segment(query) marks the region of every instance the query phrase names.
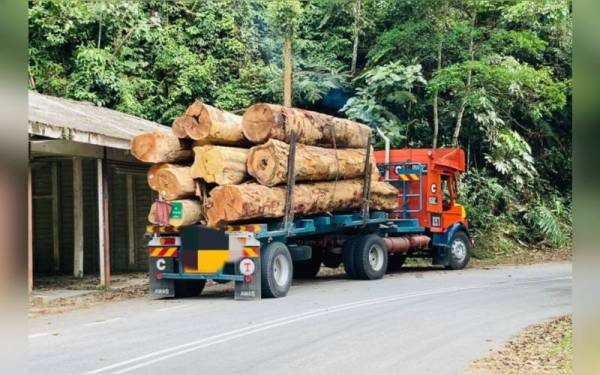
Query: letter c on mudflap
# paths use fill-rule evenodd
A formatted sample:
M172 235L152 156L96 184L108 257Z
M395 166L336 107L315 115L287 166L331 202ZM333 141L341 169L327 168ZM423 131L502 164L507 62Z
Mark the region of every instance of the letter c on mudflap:
M157 270L162 271L164 271L166 268L166 260L162 258L161 258L156 261L156 266Z

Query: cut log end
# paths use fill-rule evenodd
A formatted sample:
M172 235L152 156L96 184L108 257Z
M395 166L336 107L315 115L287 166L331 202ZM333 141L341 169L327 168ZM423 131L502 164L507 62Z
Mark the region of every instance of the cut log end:
M240 191L233 186L223 186L215 188L211 192L211 198L207 206L206 216L207 222L210 227L222 227L230 221L242 215L243 209L241 204L243 201Z
M269 149L261 147L255 147L249 154L247 163L248 167L248 170L253 172L253 175L259 183L263 185L272 186L272 183L275 179L275 175L278 169L277 166L278 161L273 158L273 151Z
M244 113L242 121L242 127L244 135L248 140L254 143L264 143L269 137L274 120L277 114L273 110L269 104L260 103L252 106Z
M187 133L185 127L186 116L180 116L175 119L172 125L172 129L173 135L174 135L179 138L185 138L187 137Z
M156 147L155 136L153 133L144 133L146 134L141 134L135 137L131 140L131 152L138 160L150 162L154 162L154 151Z

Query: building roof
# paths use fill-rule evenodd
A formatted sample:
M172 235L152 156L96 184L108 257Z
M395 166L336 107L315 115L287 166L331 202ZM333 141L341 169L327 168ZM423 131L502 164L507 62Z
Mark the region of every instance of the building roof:
M71 140L77 142L128 150L131 138L139 134L156 131L170 133L172 128L160 124L110 109L99 107L89 103L45 95L29 90L29 109L28 114L29 134L58 139Z

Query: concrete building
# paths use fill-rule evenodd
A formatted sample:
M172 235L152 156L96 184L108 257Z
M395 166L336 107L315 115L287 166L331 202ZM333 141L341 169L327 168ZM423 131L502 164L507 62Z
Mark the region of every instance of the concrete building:
M70 274L77 276L85 274L99 274L103 286L110 286L110 272L147 271L148 253L143 236L147 222L148 209L156 196L148 187L146 177L148 165L135 160L129 153L130 139L140 133L158 131L170 133L169 127L112 110L85 103L29 92L30 201L29 222L29 269L30 291L37 275Z

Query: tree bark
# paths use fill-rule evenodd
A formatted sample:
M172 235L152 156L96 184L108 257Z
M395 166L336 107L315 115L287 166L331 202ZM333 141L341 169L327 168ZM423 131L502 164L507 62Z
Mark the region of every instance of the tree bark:
M356 0L354 6L354 18L355 16L354 25L353 47L351 67L350 73L353 78L356 74L356 70L358 53L359 40L360 28L360 19L362 15L362 0Z
M262 219L282 217L284 215L285 197L286 187L268 187L254 183L224 186L217 187L211 191L206 213L208 225L212 227L220 227L228 223L253 219ZM321 182L296 185L294 190L293 209L296 214L303 215L353 210L362 207L363 181L358 179L333 182ZM371 185L370 206L372 210L391 210L397 207L398 191L392 186L382 181L373 181Z
M293 52L292 47L292 35L286 35L284 42L283 58L284 62L284 80L283 105L287 107L292 107L292 95L293 65L293 61L292 56Z
M184 200L177 200L169 202L154 202L151 207L148 217L148 221L153 224L162 225L170 225L176 227L197 224L203 219L203 213L202 204L199 200L186 199ZM167 204L171 206L170 213L167 222L162 222L158 213L159 209L158 207L162 204Z
M366 154L365 149L331 149L297 144L296 148L295 165L296 181L320 181L349 179L362 177L364 173L364 161ZM289 144L271 138L267 143L252 147L248 155L247 168L250 175L254 177L261 185L273 186L287 182L287 163L289 152ZM373 180L377 180L379 176L375 163L373 151L371 157Z
M203 144L244 145L248 143L244 138L241 127L242 117L213 107L199 101L195 101L192 105L188 107L184 115L175 121L173 128L174 134L181 138L188 137Z
M432 148L437 148L438 135L439 131L439 121L438 102L439 94L437 89L434 94L433 103L433 121L434 125L433 136L433 141ZM442 62L442 42L440 42L438 46L437 57L437 71L441 70Z
M191 168L191 176L195 178L201 178L206 182L221 185L239 184L249 177L246 168L246 163L249 151L249 149L221 146L207 145L194 148L195 156L195 161Z
M137 135L131 141L131 152L134 157L141 161L145 162L156 163L188 161L193 158L193 153L190 142L185 141L171 135L159 132L153 132Z
M325 147L360 148L366 147L371 130L368 126L345 119L341 119L325 114L294 108L289 108L273 104L258 103L248 108L244 114L242 121L242 127L245 137L253 143L264 143L270 138L290 143L291 130L296 130L298 142L310 145L320 145Z
M164 200L173 200L193 197L195 194L196 185L190 173L190 168L191 167L171 164L163 164L161 168L159 168L154 177L153 182L156 185L157 189L155 189Z
M453 134L452 141L452 145L457 148L458 145L458 140L460 133L463 118L467 103L468 97L470 95L472 87L472 69L469 69L467 73L467 78L465 94L461 102L457 116L455 127ZM474 61L474 37L472 32L471 34L469 46L470 61ZM474 29L476 22L476 13L473 14L472 21L472 26Z

